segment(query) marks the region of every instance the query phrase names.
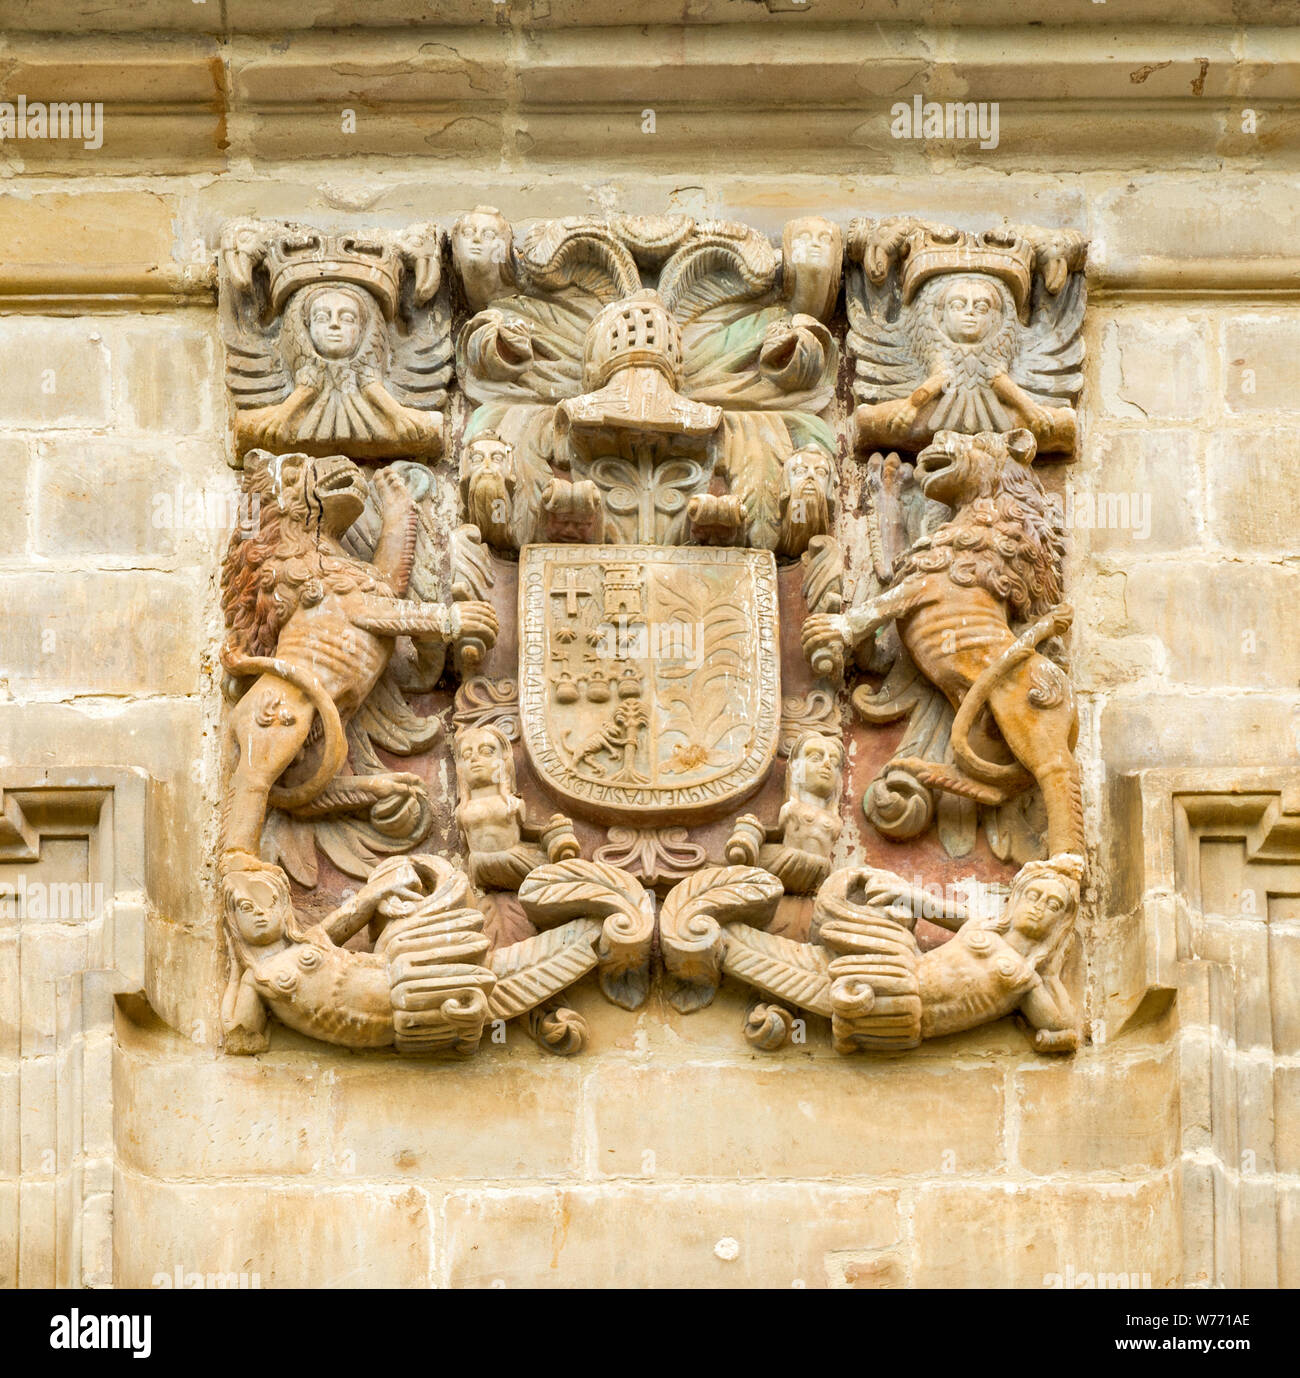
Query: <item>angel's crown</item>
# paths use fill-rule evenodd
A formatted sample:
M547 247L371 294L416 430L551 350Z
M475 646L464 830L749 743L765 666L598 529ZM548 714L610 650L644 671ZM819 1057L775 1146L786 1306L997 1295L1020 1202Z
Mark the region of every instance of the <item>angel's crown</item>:
M909 232L900 248L902 298L905 303L911 301L924 283L938 275L959 272L985 273L998 278L1011 290L1018 313L1023 317L1030 293L1036 250L1034 244L1013 227L996 228L977 233L950 228L918 224Z
M368 290L379 303L386 318L392 319L397 306L403 265L400 252L392 242L378 236L344 232L331 234L299 226L285 226L266 245L265 265L269 280L272 309L278 312L290 295L302 287L322 282L351 284Z

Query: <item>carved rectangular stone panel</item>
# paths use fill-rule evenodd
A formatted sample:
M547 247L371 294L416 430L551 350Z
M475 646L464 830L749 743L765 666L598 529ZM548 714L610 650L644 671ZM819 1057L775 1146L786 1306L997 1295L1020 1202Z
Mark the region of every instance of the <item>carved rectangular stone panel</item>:
M1300 770L1266 768L1150 770L1128 780L1141 815L1142 952L1147 983L1156 990L1177 991L1181 1068L1184 1279L1190 1285L1240 1287L1295 1286L1294 1248L1287 1247L1282 1224L1295 1209L1296 1152L1286 1127L1296 1122L1287 1100L1300 1043Z
M109 1286L112 1280L113 1096L111 1068L114 996L144 994L145 822L147 776L129 768L0 770L0 1126L0 1283L13 1286Z
M423 225L396 235L236 220L222 234L220 300L246 497L259 513L257 539L232 538L221 578L231 762L221 832L222 905L232 965L221 1012L227 1052L260 1052L277 1022L342 1046L472 1051L490 1014L534 1015L568 1051L575 1024L547 1002L594 966L609 998L634 1009L647 997L655 916L642 880L664 894L661 949L671 1001L681 1010L708 1003L724 970L826 1018L841 1051L907 1046L1020 1012L1042 1053L1079 1047L1077 1009L1062 980L1086 867L1077 714L1065 658L1064 530L1032 465L1038 450L1071 450L1082 346L1084 238L1075 231L999 230L975 236L913 220L855 221L848 311L860 414L882 406L895 420L858 440L922 451L867 459L859 521L841 534L839 356L836 331L846 241L836 223L812 214L787 221L778 244L756 227L690 216L577 215L515 227L484 204L464 211L450 231L457 383L446 467L416 462L438 450L366 418L391 414L403 339L429 338L420 403L441 405L451 318L438 303L438 231ZM995 926L955 901L930 925L920 886L891 871L852 876L867 849L863 823L916 867L933 833L946 880L999 882L1022 868ZM895 375L922 326L947 340L906 399L862 391L876 369ZM749 1031L760 1047L778 1048L794 1017L775 1005ZM433 784L454 758L458 807L448 820ZM466 851L463 865L423 850L453 842L451 822ZM448 705L456 736L439 741ZM849 703L863 723L840 730Z

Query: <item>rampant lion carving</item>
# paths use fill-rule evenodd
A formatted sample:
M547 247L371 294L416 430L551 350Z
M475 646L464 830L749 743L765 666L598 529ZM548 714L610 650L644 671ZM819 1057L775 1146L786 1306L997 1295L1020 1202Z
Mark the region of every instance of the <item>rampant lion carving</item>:
M948 698L956 712L951 732L952 764L905 758L896 763L929 785L988 804L1001 804L1037 780L1047 809L1049 854L1084 852L1080 776L1073 754L1079 725L1072 687L1064 671L1035 648L1069 627L1072 611L1061 603L1063 536L1041 484L1030 468L1037 445L1028 430L1003 434L940 432L916 460L917 478L926 497L952 507L955 515L898 557L885 592L845 614L815 614L805 624L802 643L808 659L839 646L856 647L892 620L918 670Z
M394 802L400 808L424 797L419 777L399 774L341 775L350 754L346 729L384 674L399 636L426 643L474 639L491 646L497 633L497 616L489 604L466 600L452 606L406 599L416 541L416 508L402 476L394 469L381 470L372 481L383 522L371 562L350 554L341 539L363 511L370 486L359 468L343 456L274 455L258 450L246 457L245 484L260 513L256 536L234 533L223 565L222 602L229 634L221 655L234 705L229 717L230 740L239 750L223 818L223 849L257 856L268 804L304 817Z

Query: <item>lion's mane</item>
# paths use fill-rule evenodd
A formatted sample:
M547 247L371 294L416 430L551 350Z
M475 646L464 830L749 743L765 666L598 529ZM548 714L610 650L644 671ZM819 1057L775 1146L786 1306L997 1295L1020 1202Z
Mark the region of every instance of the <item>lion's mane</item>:
M316 472L310 460L304 460L303 479L289 491L283 491L270 462L250 456L245 469L245 491L258 510L258 531L250 538L238 527L231 537L222 566L222 607L231 647L242 657L274 657L280 631L301 601L319 602L327 591L346 593L358 588L368 592L390 592L387 583L363 560L323 553L309 529L312 495L304 488Z
M981 587L1007 603L1012 622L1036 620L1061 601L1064 536L1040 479L1027 467L1007 454L993 454L974 437L963 437L980 466L980 494L957 509L952 519L918 541L895 562L894 583L913 573L926 574L945 570L952 582L961 587Z

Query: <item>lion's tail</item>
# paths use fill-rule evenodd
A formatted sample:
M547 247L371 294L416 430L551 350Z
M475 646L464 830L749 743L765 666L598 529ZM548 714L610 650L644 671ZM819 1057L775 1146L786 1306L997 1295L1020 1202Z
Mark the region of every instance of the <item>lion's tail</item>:
M287 810L299 809L315 800L338 774L348 759L348 744L340 715L332 698L317 678L307 669L278 658L244 656L229 641L222 647L221 664L230 675L243 678L263 674L272 674L286 681L307 695L321 722L324 738L320 764L309 780L292 787L272 787L268 797L269 805Z
M968 735L977 715L984 707L995 684L1012 669L1033 654L1041 643L1066 631L1072 623L1073 609L1061 603L1025 630L1014 642L983 670L963 699L955 715L950 734L953 758L971 776L990 785L1009 785L1023 776L1023 768L1018 762L1008 763L991 762L977 755L970 745Z

